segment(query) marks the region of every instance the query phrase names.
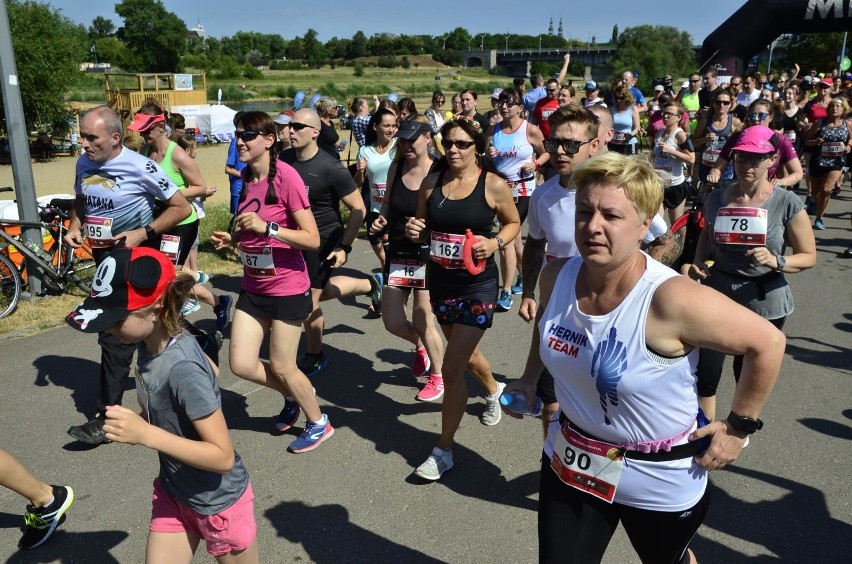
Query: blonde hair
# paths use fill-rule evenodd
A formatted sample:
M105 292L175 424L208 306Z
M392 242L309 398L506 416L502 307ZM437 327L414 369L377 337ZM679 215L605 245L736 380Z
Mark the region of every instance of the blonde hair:
M332 97L326 97L322 97L315 103L314 108L320 116L325 116L334 108L338 106L336 99Z
M663 184L659 174L645 157L637 156L628 156L613 152L608 152L583 162L573 173L571 180L576 187L578 197L589 186L599 184L607 184L621 187L634 206L639 216L640 223L656 214L663 200Z

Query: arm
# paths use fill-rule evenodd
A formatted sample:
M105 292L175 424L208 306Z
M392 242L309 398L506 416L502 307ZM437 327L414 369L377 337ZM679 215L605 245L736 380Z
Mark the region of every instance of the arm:
M537 239L528 235L524 245L524 251L522 257L522 273L523 285L522 302L519 310L519 314L525 321L530 322L536 317L536 310L537 310L535 289L545 260L547 239Z
M664 153L669 154L681 161L687 164L692 165L694 162L694 150L691 143L686 133L681 131L676 135L675 139L678 144L677 148L671 146L666 144L661 144L660 150Z
M786 263L781 272L788 273L796 273L801 272L814 266L816 261L816 252L815 239L806 210L801 210L793 216L787 224L785 231L785 237L789 242L794 253L785 257ZM755 266L768 266L774 269L778 267L777 256L765 247L757 247L746 252L752 259Z
M693 262L688 271L688 276L694 280L699 281L709 277L709 268L705 265L706 260L710 257L713 244L710 239L709 226L709 221L705 220L705 226L699 237Z
M163 201L166 207L159 216L149 224L157 235L161 234L169 230L191 214L189 203L184 196L182 192L178 190L167 200ZM112 238L117 241L125 237L125 245L129 248L135 247L146 241L148 237L144 226L137 229L123 232Z
M82 231L82 224L85 220L85 212L86 206L85 201L85 197L81 195L76 195L70 214L69 228L64 238L65 242L73 248L78 248L83 245Z
M561 86L564 80L567 75L568 67L570 63L570 53L567 51L563 57L563 64L556 79Z
M670 267L681 254L683 249L683 238L677 237L670 231L666 231L665 233L650 243L645 250L654 259Z
M641 128L640 121L640 115L639 117L640 110L638 105L634 104L632 108L632 121L633 127L631 131L631 135L634 136L638 135Z
M189 156L181 147L175 147L172 153L172 160L177 170L183 177L186 182L187 186L183 191L184 195L188 200L197 197L206 197L214 194L206 185L196 161Z
M706 130L707 119L706 115L701 117L696 127L696 129L693 135L693 143L695 148L701 148L705 146L707 139L705 136Z
M789 188L797 185L803 177L803 171L800 160L796 157L785 162L779 169L780 173L774 183L777 186Z
M418 206L416 214L414 218L408 218L405 228L406 236L416 243L421 243L425 240L426 232L427 201L433 190L437 179L438 173L433 173L424 180L419 190L418 197Z
M241 178L241 172L238 170L228 165L225 166L225 171L227 175L232 176L237 178Z
M533 124L528 124L527 131L527 137L537 156L530 164L522 167L524 174L532 174L537 170L549 162L550 154L545 150L543 145L544 137L539 127Z
M491 204L501 224L501 228L494 238L481 238L478 243L473 246L473 250L478 258L486 258L498 250L497 236L501 238L506 246L516 238L520 231L520 218L509 188L505 181L495 174L486 174L486 201Z
M355 239L365 218L366 210L360 191L356 190L341 198L342 203L350 210L349 220L339 245L351 246ZM332 268L338 268L344 265L348 258L348 253L339 246L331 252L325 259L332 262Z

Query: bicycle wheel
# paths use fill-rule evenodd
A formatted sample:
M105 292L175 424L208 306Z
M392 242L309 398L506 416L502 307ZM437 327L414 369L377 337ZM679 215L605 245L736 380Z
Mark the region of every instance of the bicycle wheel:
M0 318L6 317L14 311L20 298L22 285L20 275L12 262L4 255L0 253Z
M82 290L87 293L91 292L91 286L97 267L90 248L86 243L81 247L75 249L68 247L68 255L66 260L70 262L71 266L68 274L73 282Z

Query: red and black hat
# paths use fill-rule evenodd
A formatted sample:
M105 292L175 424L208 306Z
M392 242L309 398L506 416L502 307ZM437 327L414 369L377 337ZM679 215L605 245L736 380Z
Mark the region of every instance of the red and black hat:
M137 112L134 117L134 121L126 127L127 129L138 132L144 132L151 128L155 123L164 123L166 120L165 114L162 113L153 115Z
M91 293L79 306L66 317L66 322L72 327L82 332L93 333L106 330L124 319L133 311L149 306L157 301L175 277L174 265L162 252L146 247L116 249L104 257L99 264L93 279Z

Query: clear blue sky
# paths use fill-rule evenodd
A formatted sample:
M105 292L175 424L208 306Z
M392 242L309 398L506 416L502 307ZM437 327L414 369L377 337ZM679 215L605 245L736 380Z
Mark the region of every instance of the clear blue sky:
M746 0L715 0L711 2L673 1L608 0L602 3L573 1L529 2L498 0L465 0L461 5L446 1L411 3L400 0L322 0L318 2L281 0L164 0L165 7L183 19L190 28L200 22L210 37L232 36L237 31L277 33L288 39L301 35L309 28L317 30L320 40L326 41L332 37L349 38L359 29L368 36L381 32L411 34L442 35L461 25L472 33L513 33L535 35L547 32L549 20L553 16L555 31L561 16L566 38L588 40L593 34L599 42L609 40L614 24L621 29L642 24L672 25L689 33L697 44L744 4ZM114 12L115 0L51 0L50 4L71 20L88 26L99 15L112 19L118 28L122 22Z

